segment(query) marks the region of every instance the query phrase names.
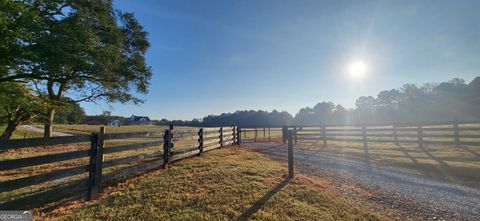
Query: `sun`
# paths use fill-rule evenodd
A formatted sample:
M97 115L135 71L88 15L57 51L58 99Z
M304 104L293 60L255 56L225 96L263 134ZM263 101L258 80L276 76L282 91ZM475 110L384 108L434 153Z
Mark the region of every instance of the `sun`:
M351 78L358 79L364 78L366 74L367 68L366 64L362 61L356 61L354 62L353 62L349 65L348 70Z

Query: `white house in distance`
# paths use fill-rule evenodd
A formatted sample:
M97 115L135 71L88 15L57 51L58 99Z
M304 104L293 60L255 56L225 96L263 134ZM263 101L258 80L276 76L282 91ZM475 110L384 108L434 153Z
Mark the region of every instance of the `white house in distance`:
M118 119L116 119L111 121L107 124L113 126L118 126L119 128L122 124L122 122Z
M131 125L153 125L153 123L148 116L139 116L133 115L128 119L128 123Z

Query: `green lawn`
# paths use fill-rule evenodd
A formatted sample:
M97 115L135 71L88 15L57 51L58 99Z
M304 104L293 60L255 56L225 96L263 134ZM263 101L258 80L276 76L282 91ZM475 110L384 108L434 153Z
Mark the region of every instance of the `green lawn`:
M67 220L220 220L233 220L250 218L254 220L379 220L376 216L357 208L350 203L334 195L327 181L317 178L299 175L293 180L287 180L283 177L286 173L285 166L259 153L236 147L230 147L225 149L215 150L207 153L202 156L182 161L176 164L167 171L158 170L127 181L104 192L99 200L91 202L75 202L63 206L44 214L42 218L59 218Z

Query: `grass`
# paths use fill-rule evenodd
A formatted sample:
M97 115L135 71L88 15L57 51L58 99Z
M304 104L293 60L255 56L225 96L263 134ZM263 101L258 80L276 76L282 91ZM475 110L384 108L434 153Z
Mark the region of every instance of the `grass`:
M209 152L200 157L189 159L178 163L166 171L161 170L152 172L125 182L106 190L99 200L87 202L75 202L43 214L43 218L61 218L67 220L214 220L244 220L250 217L253 220L379 220L376 216L355 207L347 201L340 198L333 194L328 182L319 178L299 175L293 180L285 180L286 166L272 160L264 155L242 148L232 147Z
M256 132L252 130L255 128L246 128L249 130L241 132L242 139L255 140L255 137L257 141L266 141L278 139L281 139L282 135L282 128L271 128L269 132L269 128L265 128L265 133L263 128L257 128L256 136L255 133Z
M98 132L102 125L54 125L54 131L66 133L75 135L79 135L90 134L94 132ZM120 127L116 126L104 126L108 134L109 133L119 133L127 132L150 131L161 131L168 128L166 126L144 125L125 125Z
M425 145L422 149L413 144L402 144L396 145L392 143L369 143L366 149L363 147L363 143L353 142L328 141L327 146L323 147L323 142L299 141L297 147L320 152L338 157L366 161L374 164L398 168L418 174L449 181L476 188L480 188L479 179L480 181L480 148L473 146L430 145Z
M42 137L44 133L40 133L32 131L27 130L24 128L20 126L18 126L12 135L11 139L22 139L31 138ZM4 126L0 126L0 131L3 132L6 126L2 125Z
M90 134L95 132L99 132L101 125L54 125L53 130L55 132L60 132L75 135L85 135ZM162 131L168 127L166 126L144 125L126 125L121 127L115 126L105 126L107 133L137 132L142 131ZM23 126L18 126L14 132L11 139L19 139L32 138L43 137L43 133L32 131L22 127ZM38 128L43 129L43 125L33 125ZM5 126L0 126L0 131L4 130Z

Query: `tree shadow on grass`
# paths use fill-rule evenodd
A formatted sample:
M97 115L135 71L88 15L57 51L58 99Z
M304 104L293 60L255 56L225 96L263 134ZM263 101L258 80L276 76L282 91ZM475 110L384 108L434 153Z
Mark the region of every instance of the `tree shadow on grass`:
M240 215L240 217L236 220L239 221L245 221L247 220L260 209L261 209L268 200L277 193L284 187L287 185L292 178L291 178L287 176L279 183L272 189L268 192L261 198L253 204L250 208Z

